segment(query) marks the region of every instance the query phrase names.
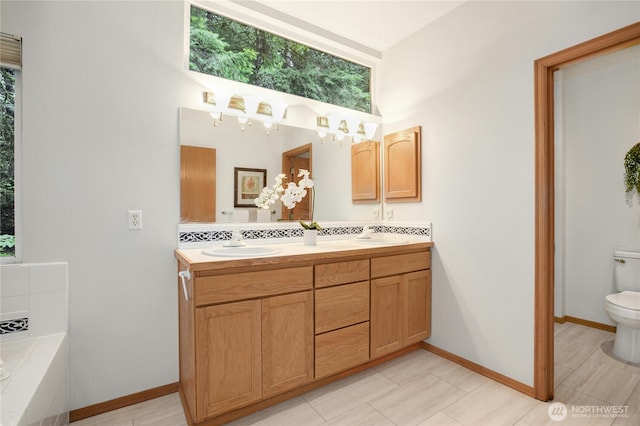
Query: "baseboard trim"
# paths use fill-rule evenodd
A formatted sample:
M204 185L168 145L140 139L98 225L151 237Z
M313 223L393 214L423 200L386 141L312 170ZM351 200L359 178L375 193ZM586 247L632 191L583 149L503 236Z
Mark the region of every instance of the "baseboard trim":
M609 325L570 316L564 316L562 317L554 317L555 322L562 324L566 322L569 322L598 329L604 330L609 332L616 333L616 326Z
M426 342L422 342L422 348L471 370L475 372L516 390L535 399L535 393L533 387L517 381L511 378L456 355Z
M174 393L178 391L179 384L176 382L128 395L92 405L74 410L69 412L69 423L125 407Z

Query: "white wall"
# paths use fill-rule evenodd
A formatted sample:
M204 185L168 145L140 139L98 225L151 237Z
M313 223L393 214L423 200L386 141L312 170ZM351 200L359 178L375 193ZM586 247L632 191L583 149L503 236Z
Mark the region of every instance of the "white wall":
M615 291L613 280L613 252L618 249L640 251L640 206L637 197L630 206L626 202L623 179L624 174L623 161L625 153L640 140L640 46L631 48L582 63L557 72L559 96L556 103L561 102L558 109L562 114L555 122L561 133L555 147L562 152L556 157L564 160L557 180L565 184L558 194L565 194L559 205L565 207L564 220L556 234L563 242L565 288L564 315L613 325L604 308L604 297Z
M179 213L179 147L178 106L199 108L203 82L183 69L184 6L181 1L102 2L1 1L1 31L24 37L23 100L23 261L28 262L68 261L69 271L71 409L75 409L177 381L177 340L176 265L173 257ZM387 132L414 125L423 125L424 202L395 207L397 220L433 219L435 230L433 344L526 383L531 383L533 336L533 97L532 60L639 19L635 3L608 4L503 3L481 4L472 1L385 53L379 106L388 123ZM143 209L143 231L127 231L127 209Z
M468 2L384 52L379 74L379 110L383 114L384 134L417 125L422 125L423 202L393 205L395 218L399 220L430 218L433 222L435 248L433 260L433 333L429 341L435 345L526 384L533 385L534 217L534 186L533 63L536 59L636 21L640 18L640 11L634 2Z

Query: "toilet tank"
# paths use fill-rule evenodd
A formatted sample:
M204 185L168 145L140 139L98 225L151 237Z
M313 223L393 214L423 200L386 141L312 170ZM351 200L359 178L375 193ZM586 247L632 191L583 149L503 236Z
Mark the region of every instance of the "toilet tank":
M640 291L640 252L622 251L614 251L614 278L617 291Z

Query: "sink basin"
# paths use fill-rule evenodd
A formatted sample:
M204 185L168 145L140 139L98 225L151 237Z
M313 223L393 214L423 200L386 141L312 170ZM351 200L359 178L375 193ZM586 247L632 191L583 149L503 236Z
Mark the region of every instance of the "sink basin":
M381 237L374 236L370 238L355 238L354 241L358 243L364 244L377 245L386 245L401 244L405 244L409 242L408 240L404 240Z
M273 248L265 246L246 246L226 247L215 247L203 250L202 253L209 256L230 257L260 257L269 256L280 253L280 249Z

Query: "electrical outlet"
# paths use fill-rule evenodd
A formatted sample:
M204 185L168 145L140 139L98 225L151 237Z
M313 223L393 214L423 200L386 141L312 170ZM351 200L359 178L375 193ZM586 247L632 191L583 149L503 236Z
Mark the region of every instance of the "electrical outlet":
M128 229L131 230L137 230L142 229L142 211L140 210L128 210Z
M374 208L372 211L372 215L374 219L375 219L379 218L380 214L380 209L378 208Z
M385 211L385 219L387 219L389 220L393 218L393 214L394 214L393 208L387 208Z

